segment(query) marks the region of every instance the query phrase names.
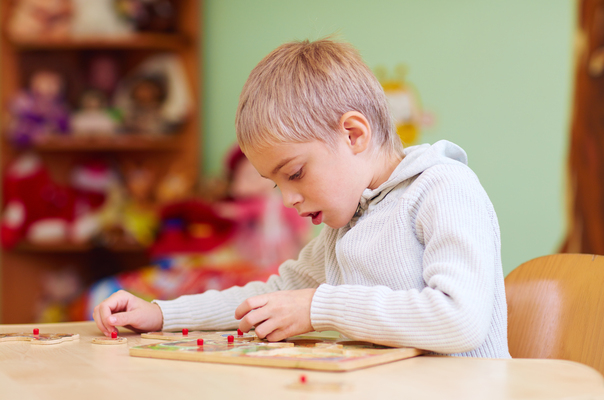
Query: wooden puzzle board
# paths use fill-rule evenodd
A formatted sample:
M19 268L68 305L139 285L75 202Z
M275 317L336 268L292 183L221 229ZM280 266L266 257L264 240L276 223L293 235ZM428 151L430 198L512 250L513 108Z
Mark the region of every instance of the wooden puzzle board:
M180 333L167 334L162 332L141 335L147 338L169 338L168 341L132 347L129 351L130 356L216 363L247 365L284 368L292 368L327 371L347 371L377 365L421 355L423 351L413 348L393 348L341 338L322 338L316 335L303 335L290 338L282 342L270 342L259 339L253 334L237 335L237 332L191 332L185 336ZM227 338L231 334L234 338L234 343L228 343ZM203 339L203 345L197 345L199 337Z

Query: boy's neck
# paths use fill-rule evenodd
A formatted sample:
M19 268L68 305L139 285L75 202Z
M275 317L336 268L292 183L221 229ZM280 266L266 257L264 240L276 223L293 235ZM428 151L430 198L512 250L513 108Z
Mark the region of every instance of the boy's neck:
M374 174L372 179L368 187L368 189L374 190L388 180L396 168L402 160L403 157L397 154L379 154L375 159L375 164Z

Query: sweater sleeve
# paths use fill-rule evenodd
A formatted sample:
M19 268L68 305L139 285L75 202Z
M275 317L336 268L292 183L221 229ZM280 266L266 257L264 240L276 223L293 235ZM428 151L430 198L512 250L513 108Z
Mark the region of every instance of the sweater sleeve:
M165 301L157 300L152 301L159 305L163 314L163 330L175 330L185 328L192 329L215 330L234 329L239 324L234 316L236 308L247 298L280 290L293 290L307 288L315 288L321 283L325 281L324 260L325 247L322 233L303 248L297 260L288 260L279 267L279 275L273 275L265 282L251 282L242 287L236 286L220 291L210 290L200 294L182 296L174 300Z
M397 218L407 219L417 239L423 245L422 276L426 286L421 290L393 290L384 286L343 285L339 286L321 285L314 296L311 311L311 321L316 330L338 330L350 338L370 341L386 345L416 347L440 353L460 353L476 349L484 342L489 330L493 313L495 260L499 255L499 233L490 201L474 174L467 167L444 165L428 169L414 184L421 185L419 190L413 190L414 196L403 195ZM393 264L392 268L405 268Z

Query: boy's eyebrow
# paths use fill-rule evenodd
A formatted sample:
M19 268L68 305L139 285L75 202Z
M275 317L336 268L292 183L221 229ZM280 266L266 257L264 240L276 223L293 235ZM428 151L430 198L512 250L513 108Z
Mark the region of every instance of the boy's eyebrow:
M284 166L296 157L295 156L293 157L289 157L283 160L273 169L272 174L273 175L274 175Z

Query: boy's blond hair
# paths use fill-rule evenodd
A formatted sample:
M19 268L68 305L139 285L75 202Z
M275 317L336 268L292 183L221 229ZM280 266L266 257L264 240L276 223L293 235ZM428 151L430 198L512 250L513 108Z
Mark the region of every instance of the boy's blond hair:
M337 137L337 129L342 115L350 111L358 111L367 118L372 130L374 143L381 152L402 154L402 143L396 134L385 95L381 86L369 68L365 65L356 49L351 45L326 38L312 42L307 40L285 43L270 53L253 69L242 90L236 117L236 129L238 142L244 151L251 147L258 148L284 142L308 142L312 140L319 140L333 146Z

